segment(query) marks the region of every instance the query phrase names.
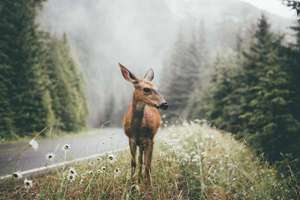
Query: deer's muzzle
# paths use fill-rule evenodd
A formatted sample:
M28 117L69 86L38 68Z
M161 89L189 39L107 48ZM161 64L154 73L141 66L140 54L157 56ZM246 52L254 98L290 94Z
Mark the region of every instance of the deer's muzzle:
M165 102L163 102L159 105L159 109L165 110L168 109L168 104L165 100Z

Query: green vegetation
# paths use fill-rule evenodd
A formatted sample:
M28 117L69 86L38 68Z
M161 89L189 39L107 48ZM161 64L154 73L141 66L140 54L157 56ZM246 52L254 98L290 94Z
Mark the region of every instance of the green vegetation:
M29 135L34 132L38 132L47 127L53 127L58 128L64 131L76 131L85 125L85 117L87 112L86 105L82 89L82 81L76 65L70 55L66 37L59 39L43 31L41 31L35 21L38 10L42 5L43 1L33 0L24 1L20 0L15 1L5 0L0 3L1 14L0 12L0 68L1 72L0 77L0 138L11 138L17 135Z
M155 150L152 172L153 186L151 191L142 184L138 184L136 180L130 181L130 164L128 160L129 154L125 152L118 154L112 162L105 156L94 161L90 161L86 164L75 165L64 169L59 169L55 172L29 178L34 184L27 189L23 185L23 180L6 180L1 183L0 199L32 199L36 198L43 199L145 199L151 196L156 200L177 199L243 199L248 200L274 199L287 200L300 198L294 181L293 174L286 176L278 176L276 170L265 163L243 144L239 143L229 134L223 134L201 122L187 123L179 127L169 127L163 133L165 137L162 142L158 143ZM76 175L70 177L70 167L74 167Z
M247 143L253 147L257 152L262 153L267 160L278 165L282 172L287 172L287 162L295 171L297 176L300 180L300 103L300 92L299 88L300 80L299 72L300 60L300 19L296 26L291 28L295 31L295 42L292 44L286 44L283 36L272 32L269 23L264 15L258 21L256 29L250 38L245 38L243 43L239 37L238 46L235 52L222 57L218 56L216 62L212 65L216 70L212 76L208 87L203 88L203 84L197 84L198 87L183 87L189 91L190 99L189 104L182 100L183 109L182 113L186 112L185 119L195 119L203 118L209 120L212 124L218 128L232 133L242 140L246 139ZM167 94L181 96L182 86L178 85L174 89L170 88ZM198 64L193 67L202 69L204 65ZM186 80L181 78L175 74L175 80ZM192 92L186 88L192 88Z
M243 62L241 67L226 71L215 82L205 98L207 103L202 107L204 116L219 128L235 133L240 137L246 138L250 145L260 152L264 154L266 158L272 162L281 161L288 157L293 167L300 169L300 164L298 160L300 153L299 145L300 143L300 117L298 109L299 107L299 95L298 90L295 86L299 84L299 74L295 74L299 65L291 64L298 56L290 53L291 49L284 47L281 43L282 38L270 32L269 24L264 16L259 21L258 26L249 49L244 52L243 57Z

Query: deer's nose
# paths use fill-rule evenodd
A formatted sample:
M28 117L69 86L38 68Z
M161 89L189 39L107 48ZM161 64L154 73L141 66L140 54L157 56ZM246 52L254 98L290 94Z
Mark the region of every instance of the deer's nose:
M159 106L159 108L164 110L168 109L168 103L166 102L162 102Z

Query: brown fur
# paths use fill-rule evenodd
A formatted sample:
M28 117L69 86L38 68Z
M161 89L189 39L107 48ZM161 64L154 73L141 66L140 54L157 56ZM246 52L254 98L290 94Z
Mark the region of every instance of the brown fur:
M157 108L146 106L145 107L143 117L140 127L143 130L150 130L151 135L150 138L153 139L157 132L160 126L161 119L160 114ZM133 107L137 105L129 105L128 109L123 118L123 125L125 133L129 138L133 137L132 124L133 111Z
M135 174L136 164L136 156L137 146L139 149L139 175L138 177L140 182L142 174L142 169L143 163L145 166L145 178L147 184L151 184L151 164L153 148L153 140L160 126L161 118L158 108L160 104L165 102L164 98L158 93L155 86L151 81L154 75L153 71L149 71L145 76L145 80L139 80L127 69L124 66L120 65L122 74L125 79L133 84L135 89L133 94L133 98L132 102L129 106L127 111L124 116L123 121L123 125L125 133L129 140L130 151L132 156L131 163L131 172L132 178ZM144 90L146 88L151 90L148 95Z

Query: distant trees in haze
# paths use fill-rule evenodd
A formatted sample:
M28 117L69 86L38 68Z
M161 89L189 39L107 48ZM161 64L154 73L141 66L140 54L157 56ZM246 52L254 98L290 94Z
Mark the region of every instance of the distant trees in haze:
M298 0L282 0L282 3L288 7L290 7L296 11L297 16L299 16L300 14L300 1Z
M207 59L207 52L205 40L204 36L205 34L205 28L202 22L199 27L195 26L192 31L191 35L186 36L183 32L180 32L172 50L169 60L164 67L162 74L161 87L164 95L170 104L169 103L170 109L166 114L168 119L176 120L181 118L188 114L185 109L190 102L191 95L193 92L199 85L204 74L203 73L205 70Z
M214 74L210 75L210 82L208 86L196 91L204 84L199 84L200 75L206 71L201 64L195 65L194 73L198 75L198 81L193 76L189 79L188 68L184 69L188 62L186 61L180 64L182 69L180 76L176 75L177 68L170 69L170 73L174 74L178 83L173 88L169 87L167 94L172 94L181 101L175 105L180 105L178 114L184 119L204 118L208 120L216 127L236 134L237 138L243 138L257 151L264 154L267 159L273 163L279 163L284 162L287 157L290 165L300 177L300 139L300 91L299 87L300 83L300 19L296 26L292 27L295 33L295 44L283 45L284 36L271 32L270 25L264 15L258 21L256 30L251 37L247 39L248 45L240 45L236 52L228 55L227 57L217 56L217 60L213 64L209 64L210 68L215 68ZM191 100L188 105L184 99L185 96L189 96ZM192 54L188 54L185 60L193 60ZM171 62L180 63L176 60L182 58L178 56ZM278 165L284 169L287 165ZM169 98L171 105L174 98ZM184 97L178 97L184 93ZM190 80L195 80L190 84Z
M77 131L86 125L85 124L87 113L87 109L84 91L83 86L83 79L78 67L70 55L70 50L67 39L65 33L61 39L49 36L45 38L46 42L48 39L48 45L46 45L46 49L47 55L45 64L47 69L47 73L49 78L49 85L48 87L52 101L52 105L53 111L56 116L54 126L60 130L67 131Z
M252 146L260 152L263 152L268 160L275 162L283 160L288 155L300 172L300 162L296 159L300 157L300 139L299 90L297 86L300 84L299 71L299 55L294 45L286 46L282 46L282 37L271 32L267 20L263 16L259 21L257 30L254 36L254 40L249 49L244 52L244 61L240 69L235 71L219 80L211 94L208 102L210 102L206 108L207 112L206 117L214 124L218 127L238 134L239 137L245 137ZM295 27L296 35L299 35L299 28ZM297 38L296 46L298 46L300 40ZM225 93L224 88L228 89Z
M20 135L25 135L40 131L46 127L51 127L56 126L58 129L66 131L74 131L78 130L85 125L86 108L84 95L82 89L82 82L81 77L76 65L71 57L66 37L59 39L45 32L41 31L35 21L38 10L42 5L43 1L33 0L24 1L20 0L13 1L7 0L3 0L0 4L1 11L0 16L0 76L0 137L10 137L15 134Z

